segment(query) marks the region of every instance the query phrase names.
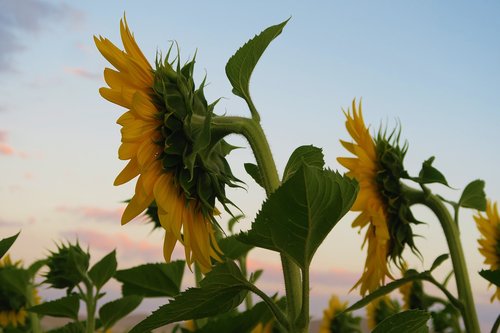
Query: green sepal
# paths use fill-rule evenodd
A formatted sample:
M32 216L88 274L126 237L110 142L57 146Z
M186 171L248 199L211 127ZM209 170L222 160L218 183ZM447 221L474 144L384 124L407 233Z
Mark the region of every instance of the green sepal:
M331 170L323 170L304 164L266 200L248 232L240 234L240 240L246 243L282 253L290 257L303 269L307 269L315 252L324 239L341 218L346 214L354 202L358 191L358 185L356 181Z
M239 214L241 215L232 216L229 220L227 224L228 225L228 229L230 233L233 233L233 229L235 224L239 222L239 220L243 218L244 216L243 214Z
M218 240L218 244L222 251L225 257L233 260L237 260L238 258L247 254L253 247L253 246L242 242L237 239L238 235L232 235Z
M20 233L20 230L18 233L10 237L5 238L1 240L0 241L0 259L4 256L16 240L18 237Z
M246 171L254 180L257 184L263 188L264 188L264 183L261 173L260 175L260 171L257 165L252 163L244 163L244 167Z
M128 269L116 271L114 278L123 283L122 288L122 292L124 296L133 295L137 295L145 297L172 297L179 294L185 265L184 261L179 260L169 263L152 263L138 266Z
M104 331L110 328L118 321L126 316L138 307L142 301L143 298L140 296L133 295L129 296L125 296L116 300L107 303L101 306L99 310L99 317L101 321Z
M298 147L294 150L289 159L283 173L282 182L286 182L293 174L299 170L302 165L306 164L310 166L316 167L323 170L325 164L322 149L311 145L306 145Z
M260 120L250 95L249 86L251 75L260 58L268 46L282 31L289 19L281 23L270 27L266 29L258 35L251 39L240 48L228 61L225 68L226 74L233 88L232 92L246 101L252 113L252 117L258 121Z
M92 281L97 289L100 290L109 279L115 274L117 267L116 255L116 251L114 250L108 254L104 257L91 268L88 273L89 276Z
M466 208L476 209L480 211L486 211L486 195L484 189L486 183L482 180L477 179L471 182L465 187L458 203L459 206Z
M500 287L500 269L496 269L498 270L481 270L479 273L482 277L491 283L497 286L498 287Z
M428 333L429 329L426 323L430 318L430 313L420 310L409 310L402 312L398 313L391 316L382 321L371 333L398 333L402 332L423 333Z
M56 317L70 318L76 320L78 319L78 313L80 305L80 299L78 295L72 293L72 295L39 304L34 306L27 309L27 311L33 312L38 314Z
M47 259L41 259L32 263L27 269L29 274L31 278L34 278L35 276L41 268L47 264Z
M227 312L237 307L244 299L249 288L249 284L243 276L235 263L231 262L227 262L216 265L200 282L200 288L190 288L176 296L170 303L162 306L151 315L132 328L131 333L147 332L151 330L177 321L210 317Z
M418 178L412 180L416 181L421 184L435 183L439 183L444 185L449 186L443 174L438 170L431 165L435 159L434 155L430 158L423 162L421 171Z

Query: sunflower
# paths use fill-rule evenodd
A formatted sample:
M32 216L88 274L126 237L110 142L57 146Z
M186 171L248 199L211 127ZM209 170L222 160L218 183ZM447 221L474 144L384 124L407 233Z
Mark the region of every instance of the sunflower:
M485 257L484 263L490 266L491 271L500 269L500 218L498 210L497 203L492 204L492 202L488 199L486 207L486 215L482 215L480 211L474 217L477 226L482 236L482 238L478 240L480 253ZM498 286L495 292L491 298L491 303L496 299L500 301L500 289Z
M376 299L369 304L366 308L367 312L367 317L368 329L372 330L385 319L397 313L401 310L398 302L389 298L390 297L386 295Z
M340 157L336 160L349 170L347 175L354 178L359 182L360 190L357 198L351 210L361 212L352 223L352 227L367 228L363 245L368 244L366 261L362 276L353 288L360 286L360 293L363 295L376 289L385 282L386 277L392 278L388 265L390 259L400 266L403 262L401 258L404 246L408 245L416 252L413 240L413 234L409 223L417 223L410 211L408 201L401 192L400 179L407 176L402 164L406 151L406 146L401 147L398 142L399 138L394 132L387 137L386 133L381 131L376 139L372 138L363 120L361 102L358 109L354 100L352 106L352 114L349 109L345 114L347 118L346 125L347 130L355 142L340 141L343 146L357 157Z
M403 301L403 306L402 306L404 310L415 309L427 310L425 295L423 288L423 283L419 280L414 280L406 283L399 288L399 292L401 293ZM401 270L403 277L407 277L413 275L418 274L417 270L411 269L407 269L406 263Z
M104 37L93 37L99 51L116 69L105 68L104 77L109 87L99 89L101 96L111 102L128 109L116 122L121 125L122 143L118 151L119 159L130 161L115 180L114 185L122 185L138 176L134 195L127 205L122 217L122 224L126 224L153 204L157 206L160 223L165 230L164 255L166 262L170 261L175 244L179 241L184 245L186 260L189 266L194 262L198 263L203 273L211 269L212 259L220 261L221 252L215 240L214 228L218 226L214 218L218 211L215 207L216 199L227 209L227 203L232 204L225 196L225 185L232 186L238 181L232 174L225 157L233 148L218 136L212 134L210 128L215 103L208 105L203 92L204 83L196 90L193 80L194 59L181 67L178 55L176 66L168 60L169 52L164 60L158 59L154 70L136 43L124 17L120 24L120 31L124 49L123 51Z
M359 325L361 318L357 317L353 317L351 313L346 313L338 315L347 308L347 302L341 303L339 299L336 295L332 295L330 299L328 308L323 311L323 319L320 328L320 333L360 333L361 331Z
M24 270L21 266L21 261L13 262L8 254L0 260L0 328L15 327L13 328L26 326L26 320L28 316L26 309L29 301L25 295L15 288L9 288L9 284L3 281L6 276L15 274L18 276L25 277L26 275L22 274ZM38 299L38 298L35 290L34 294L35 303Z

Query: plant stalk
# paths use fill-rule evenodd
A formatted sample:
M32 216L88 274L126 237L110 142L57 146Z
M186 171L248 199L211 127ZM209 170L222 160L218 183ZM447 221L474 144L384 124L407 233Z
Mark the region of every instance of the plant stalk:
M462 315L467 333L480 333L479 324L472 293L470 282L460 238L458 227L451 215L440 199L435 195L429 192L426 193L404 186L404 192L406 196L412 204L423 204L432 210L438 219L444 232L450 253L456 282L459 300L463 303Z
M252 119L241 117L215 117L212 121L212 129L216 132L224 134L234 133L243 135L249 143L255 157L266 193L268 197L280 186L280 182L276 166L267 139L261 126L257 119ZM281 253L281 259L284 277L286 293L288 318L292 326L289 332L295 332L294 324L302 308L302 285L300 268L287 257Z

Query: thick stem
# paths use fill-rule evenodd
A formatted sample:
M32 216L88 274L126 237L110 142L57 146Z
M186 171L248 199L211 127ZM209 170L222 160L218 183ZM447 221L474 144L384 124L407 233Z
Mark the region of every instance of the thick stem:
M480 331L477 315L471 289L470 282L460 238L458 227L451 215L441 200L430 192L426 193L405 187L404 188L405 194L412 204L419 203L425 205L431 209L437 217L444 232L450 253L458 292L458 296L464 307L462 314L467 333L479 333Z
M310 319L309 314L309 295L310 291L309 280L309 269L301 271L303 272L302 279L302 307L301 312L296 325L298 332L304 332L304 333L308 332L309 323Z
M96 297L94 297L93 292L93 288L91 284L86 283L87 295L86 307L87 311L87 319L86 332L89 333L94 333L95 329L95 319L96 301Z
M243 135L248 141L251 147L257 162L265 190L268 197L279 187L280 182L275 163L266 137L260 124L254 120L242 117L215 117L212 122L212 128L215 132L219 131L225 134L234 133ZM299 267L288 258L282 254L281 259L284 277L286 293L288 317L292 326L301 310L302 302L301 276ZM293 326L290 332L294 332Z
M39 315L33 312L29 312L28 316L30 321L31 328L33 333L42 333L41 325ZM31 283L29 287L28 286L27 294L30 296L28 300L28 306L30 307L36 305L35 298L36 292L34 287Z

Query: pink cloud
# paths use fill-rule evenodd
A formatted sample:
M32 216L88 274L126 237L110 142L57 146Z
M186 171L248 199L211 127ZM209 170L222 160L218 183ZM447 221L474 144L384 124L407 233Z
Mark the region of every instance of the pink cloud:
M74 67L67 67L63 70L67 73L82 77L88 79L98 79L99 77L99 75L90 72L82 68Z
M84 218L92 219L101 221L120 222L121 218L124 208L105 208L89 206L68 206L62 205L55 208L56 211L69 214L76 215L79 217Z
M151 242L148 240L135 240L125 233L103 233L98 231L87 229L75 229L77 230L63 232L62 237L68 239L77 238L82 245L88 245L91 249L107 253L117 248L117 254L122 258L126 258L127 262L127 267L130 263L139 261L140 263L153 262L159 262L163 261L163 242ZM182 258L182 253L178 247L174 251L174 258Z
M7 132L3 130L0 130L0 143L2 143L6 142L7 138Z
M13 155L15 151L14 150L10 145L4 143L0 143L0 154L5 155Z

